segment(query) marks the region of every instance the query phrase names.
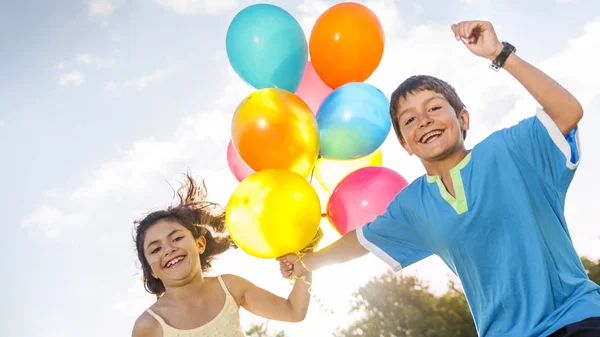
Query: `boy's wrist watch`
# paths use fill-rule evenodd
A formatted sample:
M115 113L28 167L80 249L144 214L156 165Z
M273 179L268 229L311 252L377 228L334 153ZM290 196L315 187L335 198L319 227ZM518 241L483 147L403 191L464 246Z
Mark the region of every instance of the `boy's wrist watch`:
M496 57L492 62L490 65L490 68L495 71L499 71L500 68L502 68L505 62L511 53L516 52L516 48L514 46L507 42L502 42L503 46L504 46L502 50Z

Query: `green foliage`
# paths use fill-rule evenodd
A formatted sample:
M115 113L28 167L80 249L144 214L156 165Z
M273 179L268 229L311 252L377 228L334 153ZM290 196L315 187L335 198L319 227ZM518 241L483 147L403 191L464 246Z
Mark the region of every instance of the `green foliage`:
M284 331L279 331L274 334L270 333L268 327L268 322L264 323L258 324L252 324L250 328L246 330L245 335L248 337L287 337Z
M581 257L581 260L584 267L590 279L595 283L600 285L600 259L595 261L596 262L592 261L585 257Z
M443 336L450 337L476 337L477 333L464 295L453 283L449 283L449 290L441 296L437 296L431 293L428 287L415 277L409 276L398 276L389 272L373 279L355 293L355 300L351 308L351 313L362 315L359 319L346 328L338 331L337 337L410 337L414 336L431 337Z

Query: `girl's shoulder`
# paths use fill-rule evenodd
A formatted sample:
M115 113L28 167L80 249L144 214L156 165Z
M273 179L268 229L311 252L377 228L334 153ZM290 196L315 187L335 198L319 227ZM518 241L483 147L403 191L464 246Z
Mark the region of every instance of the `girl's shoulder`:
M242 304L244 294L250 283L249 281L239 276L231 274L225 274L214 277L216 279L221 278L226 291L233 297L238 305Z
M159 322L151 315L145 310L137 319L134 324L133 330L132 337L157 337L161 336L162 328Z

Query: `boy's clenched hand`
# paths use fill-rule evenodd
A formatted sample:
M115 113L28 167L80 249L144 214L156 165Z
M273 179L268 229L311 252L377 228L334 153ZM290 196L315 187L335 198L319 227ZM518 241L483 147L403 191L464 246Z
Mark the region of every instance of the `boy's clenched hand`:
M495 31L491 23L486 21L464 21L452 25L451 28L457 41L462 41L469 50L474 54L481 57L484 57L493 61L503 48L502 44L498 39Z

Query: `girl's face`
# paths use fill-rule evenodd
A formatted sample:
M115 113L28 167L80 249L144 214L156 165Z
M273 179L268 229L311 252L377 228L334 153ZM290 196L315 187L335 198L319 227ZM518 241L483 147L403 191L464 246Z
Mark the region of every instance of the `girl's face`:
M199 256L205 249L206 241L203 236L196 240L190 231L175 220L169 219L163 219L158 221L154 224L146 231L144 241L144 254L152 270L152 276L161 280L166 287L186 284L201 272L200 258Z

